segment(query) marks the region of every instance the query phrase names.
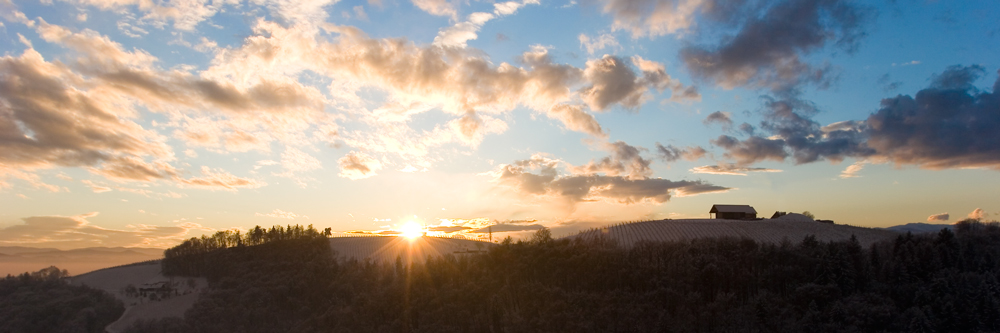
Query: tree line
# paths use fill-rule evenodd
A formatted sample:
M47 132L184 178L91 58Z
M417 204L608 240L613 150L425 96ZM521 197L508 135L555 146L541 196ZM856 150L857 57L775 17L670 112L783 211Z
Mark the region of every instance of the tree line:
M85 286L70 285L67 281L68 273L53 266L36 272L17 275L8 275L0 281L0 332L58 332L75 333L104 332L105 326L117 320L124 311L124 305L108 293Z
M220 259L214 258L227 253L223 250L234 248L242 248L278 242L310 240L326 240L332 233L331 228L320 231L311 226L289 225L285 227L275 225L268 229L257 226L245 233L238 230L231 230L219 231L212 235L204 235L186 240L180 244L164 251L164 258L161 264L165 275L205 276L210 271L217 271L224 268L218 266Z
M206 271L210 288L183 317L139 322L129 332L553 332L773 332L796 331L835 332L885 332L1000 331L1000 224L967 220L934 234L904 234L864 249L855 239L824 243L811 236L798 242L758 243L750 239L722 238L643 244L626 249L607 239L555 240L545 228L528 240L515 242L508 239L483 254L432 258L419 265L336 259L325 241L292 240L268 243L261 246L224 249L206 260L227 269Z

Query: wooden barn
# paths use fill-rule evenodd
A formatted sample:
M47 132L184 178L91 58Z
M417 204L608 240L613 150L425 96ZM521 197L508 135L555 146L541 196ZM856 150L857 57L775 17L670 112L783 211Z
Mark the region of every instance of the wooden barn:
M732 205L714 204L710 211L710 217L717 219L749 220L756 219L757 212L752 206L746 205ZM711 215L714 214L714 217Z

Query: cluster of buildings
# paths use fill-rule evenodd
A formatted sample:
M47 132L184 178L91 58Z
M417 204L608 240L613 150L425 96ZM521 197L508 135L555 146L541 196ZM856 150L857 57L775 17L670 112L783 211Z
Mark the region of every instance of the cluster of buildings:
M757 218L757 212L751 205L714 204L709 212L709 217L715 219L742 220L761 220L762 218ZM776 211L771 217L772 220L788 214L787 212ZM823 223L828 223L832 224L833 220L814 220Z

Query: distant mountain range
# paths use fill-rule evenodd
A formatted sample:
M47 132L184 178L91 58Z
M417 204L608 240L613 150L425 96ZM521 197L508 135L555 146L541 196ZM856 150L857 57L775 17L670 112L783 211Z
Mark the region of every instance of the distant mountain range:
M34 272L46 267L53 266L68 270L71 275L77 275L103 268L163 258L163 249L152 248L96 247L67 250L63 250L52 248L39 248L15 246L0 246L0 276L15 275L26 272Z
M910 232L915 234L924 233L934 233L938 232L943 229L952 229L954 225L948 224L941 224L919 223L910 223L908 224L900 225L888 227L883 229L897 232L904 233Z

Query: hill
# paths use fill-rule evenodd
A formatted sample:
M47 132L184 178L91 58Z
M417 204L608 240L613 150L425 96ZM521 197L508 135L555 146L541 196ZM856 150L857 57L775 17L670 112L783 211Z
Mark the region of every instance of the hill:
M677 241L716 237L748 238L758 242L776 244L786 240L796 243L810 235L814 235L818 241L837 241L848 240L853 234L863 246L868 246L878 241L897 237L897 233L886 230L816 222L794 213L798 216L783 217L775 219L756 220L692 219L645 221L620 224L584 231L576 235L565 237L570 239L575 238L593 239L599 237L606 237L614 240L621 246L628 248L645 241L652 242Z
M185 311L190 308L198 299L199 291L208 285L204 278L177 278L164 276L161 272L161 266L158 260L98 270L70 278L70 284L86 286L106 292L122 302L126 306L125 311L120 318L106 327L106 331L112 333L121 332L138 320L147 320L171 317L182 317ZM162 289L155 292L129 292L129 285L135 288ZM169 287L163 289L164 284Z

